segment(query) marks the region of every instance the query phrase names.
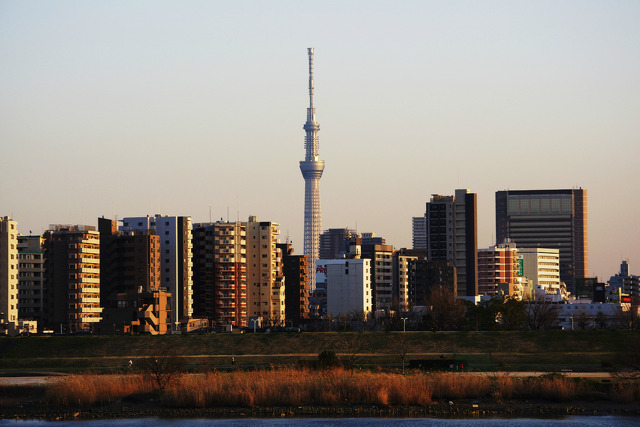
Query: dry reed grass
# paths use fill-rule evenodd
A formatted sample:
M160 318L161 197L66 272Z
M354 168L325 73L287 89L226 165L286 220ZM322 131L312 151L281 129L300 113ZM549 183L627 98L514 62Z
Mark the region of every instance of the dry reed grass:
M317 372L290 368L286 369L253 372L219 373L210 373L183 377L177 385L168 389L162 399L168 405L184 407L235 406L263 406L282 405L286 406L309 405L371 404L382 405L392 404L399 405L427 405L431 403L431 377L420 374L406 376L394 374L360 372L353 374L343 369L336 369Z
M640 383L636 381L632 382L623 382L613 385L611 392L611 397L614 401L622 403L629 403L636 402L640 401Z
M162 396L163 405L175 407L242 407L319 405L326 406L350 404L385 405L429 405L434 400L447 400L493 398L498 401L505 399L540 399L556 401L577 400L594 394L596 388L592 382L551 375L534 378L520 378L503 375L492 377L482 375L414 372L407 374L360 372L351 373L341 368L322 371L288 368L248 372L212 372L184 376L167 388ZM152 382L139 375L78 375L70 376L50 387L47 394L49 401L62 405L89 404L112 401L134 394L156 392ZM640 400L640 383L632 382L612 385L608 398L619 402L628 403Z
M153 392L154 388L152 383L140 375L101 375L86 374L82 375L71 375L59 380L47 388L46 397L49 402L56 404L67 406L78 404L79 405L89 405L101 402L107 402L125 397L132 394Z

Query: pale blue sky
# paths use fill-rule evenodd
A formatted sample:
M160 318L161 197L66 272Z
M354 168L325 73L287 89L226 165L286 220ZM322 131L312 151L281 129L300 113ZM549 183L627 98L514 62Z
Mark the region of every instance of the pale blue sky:
M208 221L210 205L213 219L255 216L280 223L283 239L287 234L301 253L304 182L297 165L304 157L304 125L307 104L307 47L315 47L316 106L320 132L320 158L327 162L321 184L323 228L346 226L376 233L398 248L411 246L411 217L423 214L424 205L432 193L452 194L456 188L468 188L479 195L479 247L490 246L495 232L494 196L497 189L587 188L590 272L606 279L617 271L621 258L629 259L632 273L640 273L640 189L636 165L640 151L640 2L634 1L170 1L0 1L0 214L14 217L23 233L44 231L50 223L97 223L97 216L118 217L152 214L190 215L196 221Z

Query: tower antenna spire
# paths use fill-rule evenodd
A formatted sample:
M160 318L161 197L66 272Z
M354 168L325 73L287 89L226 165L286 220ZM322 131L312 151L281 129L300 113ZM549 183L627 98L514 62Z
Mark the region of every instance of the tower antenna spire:
M314 86L313 73L313 62L314 48L308 48L309 62L309 88L310 106L310 110L314 110L313 103Z

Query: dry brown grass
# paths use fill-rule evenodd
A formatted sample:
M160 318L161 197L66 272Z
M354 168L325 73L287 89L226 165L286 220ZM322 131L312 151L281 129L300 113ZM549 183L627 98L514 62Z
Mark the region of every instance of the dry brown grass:
M567 378L561 375L551 375L533 378L520 378L503 375L493 377L468 374L412 372L406 375L376 372L357 372L353 374L343 369L316 371L288 368L248 372L212 372L184 376L167 388L162 396L163 405L178 407L240 407L320 405L325 406L350 404L361 405L429 405L434 400L448 400L492 398L498 401L509 399L540 399L556 401L570 401L592 396L596 393L596 386L590 381ZM63 405L90 404L117 400L132 394L155 392L154 384L140 375L79 375L68 377L52 386L47 393L50 402ZM607 397L615 401L628 403L640 400L640 382L614 384Z
M611 396L612 400L622 403L629 403L636 402L640 401L640 382L636 381L631 382L623 382L613 385L611 392Z
M395 374L365 373L351 373L342 369L337 369L319 372L294 369L279 369L266 371L226 373L208 373L183 377L180 382L166 391L163 400L168 405L184 407L233 406L265 406L282 405L286 406L305 405L375 404L424 405L431 403L430 383L424 375L403 376Z
M526 378L513 377L506 375L499 375L494 378L495 383L494 387L493 396L498 402L504 399L539 399L555 401L566 401L579 399L595 394L595 389L594 384L584 380L568 378L557 374L551 374L540 377Z
M66 406L71 405L89 405L101 402L107 402L122 398L131 394L152 392L155 389L152 383L140 375L97 375L86 374L82 375L70 375L56 382L47 388L46 397L49 402Z

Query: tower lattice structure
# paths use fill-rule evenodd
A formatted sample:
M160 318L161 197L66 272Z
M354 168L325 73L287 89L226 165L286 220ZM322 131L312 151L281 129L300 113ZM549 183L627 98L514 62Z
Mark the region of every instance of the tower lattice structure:
M319 237L322 231L320 193L319 182L324 169L324 161L319 160L319 141L318 137L319 125L316 120L316 113L313 102L314 87L313 72L313 62L314 48L308 48L309 64L309 89L310 105L307 111L307 120L303 127L306 133L305 140L305 160L300 162L300 169L305 181L304 237L304 254L309 258L309 291L311 292L315 289L316 277L316 262L319 256Z

